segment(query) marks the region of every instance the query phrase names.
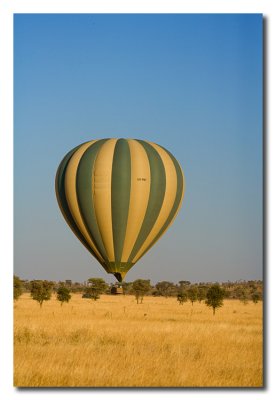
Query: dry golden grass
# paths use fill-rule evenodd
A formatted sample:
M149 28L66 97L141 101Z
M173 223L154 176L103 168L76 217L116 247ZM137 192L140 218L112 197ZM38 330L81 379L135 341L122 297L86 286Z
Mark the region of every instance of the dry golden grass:
M175 298L161 298L145 297L144 304L137 305L133 296L103 296L96 302L73 295L70 303L62 306L55 298L43 304L42 310L28 295L24 295L15 303L14 326L15 343L14 348L14 386L25 387L65 386L72 387L201 387L262 387L262 303L244 305L238 301L232 300L225 301L224 305L213 317L212 312L204 303L178 305Z

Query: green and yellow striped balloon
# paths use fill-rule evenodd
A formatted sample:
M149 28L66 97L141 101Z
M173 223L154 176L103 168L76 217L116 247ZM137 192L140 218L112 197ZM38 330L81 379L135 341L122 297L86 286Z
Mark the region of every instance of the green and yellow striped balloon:
M65 219L75 234L92 255L96 258L108 273L114 274L118 281L122 281L129 270L156 242L172 223L181 205L184 193L184 178L180 165L170 152L157 144L142 140L111 138L91 141L81 144L69 152L64 158L59 166L56 177L56 193L59 205Z

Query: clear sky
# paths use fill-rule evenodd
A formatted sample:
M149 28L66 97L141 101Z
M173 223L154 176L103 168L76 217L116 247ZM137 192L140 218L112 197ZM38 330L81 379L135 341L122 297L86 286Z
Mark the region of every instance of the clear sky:
M15 243L15 273L26 279L45 279L82 281L90 277L101 277L110 282L115 280L112 275L108 275L75 237L65 222L57 205L54 187L56 169L63 156L76 145L92 139L111 137L122 137L146 139L164 146L174 154L183 168L186 180L186 192L182 208L173 225L154 247L133 267L126 277L127 282L141 277L156 282L161 280L220 281L244 279L262 279L262 18L261 14L187 15L183 14L145 15L78 15L22 14L14 16L14 77Z

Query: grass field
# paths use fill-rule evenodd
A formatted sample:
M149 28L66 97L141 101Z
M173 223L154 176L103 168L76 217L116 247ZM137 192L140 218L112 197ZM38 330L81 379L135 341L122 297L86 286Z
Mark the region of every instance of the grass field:
M21 387L36 387L59 386L68 387L192 387L262 387L262 303L245 305L235 300L226 300L223 307L213 316L212 311L203 303L178 305L176 298L145 297L143 304L137 305L134 296L103 296L96 302L73 295L70 303L62 306L54 297L41 307L25 293L15 304L14 321L14 385Z

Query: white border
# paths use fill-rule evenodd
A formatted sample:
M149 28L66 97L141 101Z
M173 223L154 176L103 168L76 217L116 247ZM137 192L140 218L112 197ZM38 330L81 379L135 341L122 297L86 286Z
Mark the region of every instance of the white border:
M1 248L0 275L0 314L1 318L0 327L0 388L1 398L11 400L20 398L31 399L48 398L50 394L52 400L63 398L77 399L81 397L87 397L106 398L111 396L117 398L138 398L139 396L165 398L169 395L178 398L185 396L189 398L210 398L231 397L246 399L259 399L263 397L276 398L276 384L272 377L273 361L276 357L275 350L275 298L273 292L275 280L276 261L272 238L276 237L275 224L275 206L276 202L275 177L273 182L272 176L275 171L276 161L275 135L276 131L275 120L275 73L276 69L275 56L275 49L276 15L274 11L275 0L252 1L248 0L193 0L188 1L182 0L159 1L149 0L118 1L90 0L0 0L0 148L1 193L0 200L0 244ZM100 391L91 389L83 391L77 390L37 390L19 391L13 388L12 383L13 368L12 357L12 300L13 248L13 190L12 186L13 172L12 140L13 136L13 13L263 13L267 21L267 73L266 77L267 85L266 101L267 129L267 159L269 172L267 178L267 267L266 278L269 291L267 313L267 322L269 329L266 343L268 358L267 369L267 380L268 388L264 390L204 390L182 390L170 391L164 390L138 391Z

